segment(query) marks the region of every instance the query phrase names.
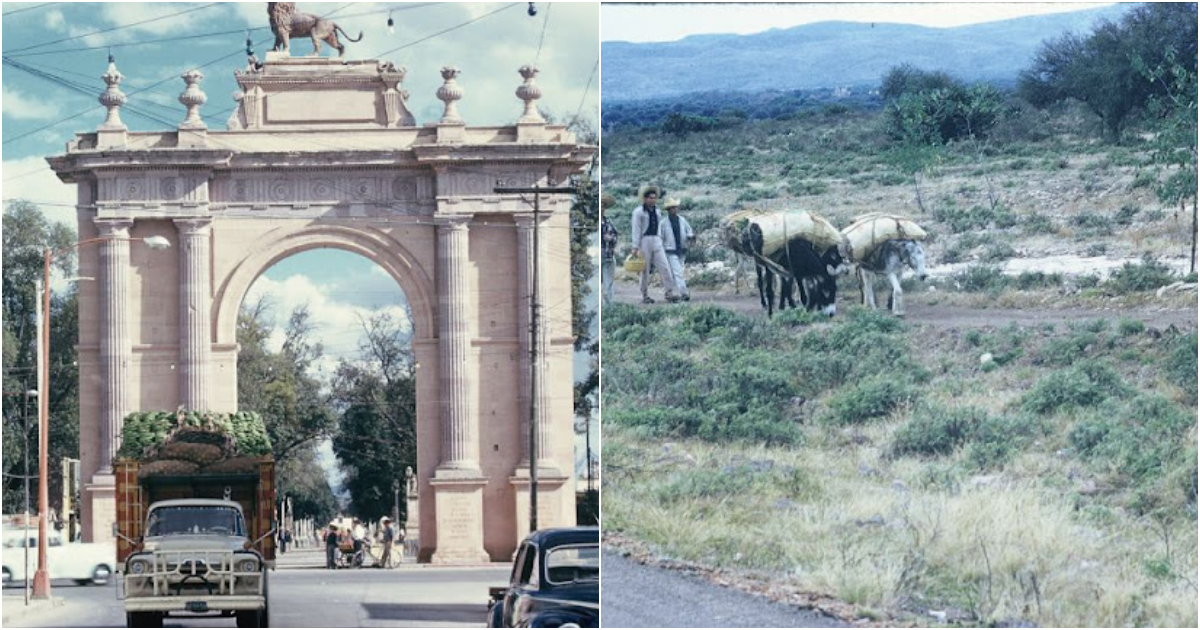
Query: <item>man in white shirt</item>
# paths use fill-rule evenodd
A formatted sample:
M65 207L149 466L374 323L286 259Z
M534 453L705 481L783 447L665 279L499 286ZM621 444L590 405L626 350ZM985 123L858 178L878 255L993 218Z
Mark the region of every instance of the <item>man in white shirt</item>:
M640 288L644 304L654 303L648 292L651 267L656 267L662 280L667 301L674 302L679 300L664 249L660 230L662 218L657 209L659 190L658 186L643 186L639 191L639 197L643 202L633 212L631 220L632 230L632 242L635 246L639 255L646 263L640 278Z
M681 202L675 198L668 198L662 206L668 211L667 217L660 222L660 234L668 263L676 287L682 300L690 302L690 295L686 285L684 274L684 264L688 248L695 242L695 235L690 225L685 218L677 214Z

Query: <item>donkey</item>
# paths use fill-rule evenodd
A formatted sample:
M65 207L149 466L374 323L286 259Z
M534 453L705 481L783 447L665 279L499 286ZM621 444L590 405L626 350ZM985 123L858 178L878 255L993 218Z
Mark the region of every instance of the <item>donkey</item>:
M859 278L864 305L872 309L877 309L873 286L876 274L886 275L892 287L892 293L889 299L889 307L896 316L904 316L903 293L899 278L905 265L914 270L919 280L924 281L927 276L925 268L925 254L920 241L901 239L892 239L884 242L863 260L858 263Z

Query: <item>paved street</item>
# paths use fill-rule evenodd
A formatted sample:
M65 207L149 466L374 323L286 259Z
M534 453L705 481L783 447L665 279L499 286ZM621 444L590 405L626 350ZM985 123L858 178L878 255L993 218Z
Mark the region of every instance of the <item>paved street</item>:
M767 599L732 589L720 587L690 576L659 568L640 565L617 554L606 551L601 555L604 585L601 598L602 624L606 627L652 628L683 627L747 627L824 628L845 626L839 621L807 610L771 602Z
M485 621L488 587L505 584L511 567L506 564L467 568L444 568L425 565L406 565L395 570L366 569L324 570L322 552L315 550L300 550L287 553L270 577L271 626L279 627L482 627ZM115 583L107 586L77 586L67 581L53 584L54 606L43 606L23 616L16 610L24 606L20 587L4 589L4 627L125 627L123 604L116 599ZM169 617L165 621L165 627L232 628L235 624L232 618Z

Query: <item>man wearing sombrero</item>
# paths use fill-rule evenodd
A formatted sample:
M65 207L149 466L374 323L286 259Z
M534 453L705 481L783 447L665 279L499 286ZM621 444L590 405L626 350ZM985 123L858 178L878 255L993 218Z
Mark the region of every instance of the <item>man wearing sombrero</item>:
M640 277L640 288L643 304L655 303L648 293L651 268L656 268L662 280L667 301L674 302L679 300L660 234L661 217L657 209L657 201L660 191L657 186L647 185L639 188L639 198L642 202L633 212L631 221L632 227L632 241L638 253L646 262Z
M664 201L663 206L668 214L660 223L660 234L675 286L683 301L690 301L690 296L684 275L684 263L688 249L695 241L695 234L687 220L677 213L681 204L680 199L669 197Z

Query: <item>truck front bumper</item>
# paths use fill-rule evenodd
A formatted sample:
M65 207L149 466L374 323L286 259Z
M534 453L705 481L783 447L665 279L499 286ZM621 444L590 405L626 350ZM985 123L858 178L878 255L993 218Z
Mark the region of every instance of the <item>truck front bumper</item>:
M228 596L212 596L197 595L187 596L130 597L125 600L126 612L197 612L243 610L258 610L266 607L266 599L260 595Z

